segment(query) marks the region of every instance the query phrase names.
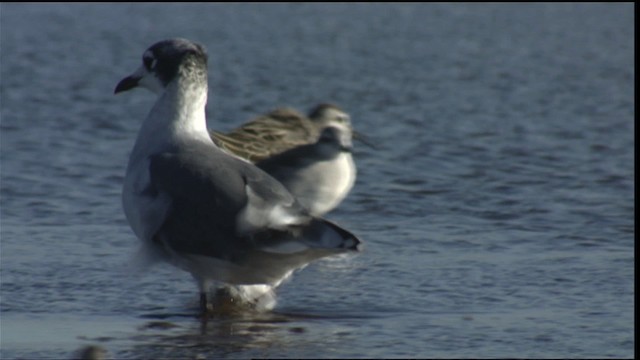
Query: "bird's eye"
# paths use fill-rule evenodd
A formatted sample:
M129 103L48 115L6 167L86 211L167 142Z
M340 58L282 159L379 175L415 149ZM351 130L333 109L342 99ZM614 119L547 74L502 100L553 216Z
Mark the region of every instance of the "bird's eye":
M149 56L143 58L143 63L146 69L149 70L154 70L155 67L157 63L157 60L154 58Z
M339 115L338 117L338 121L344 123L348 123L350 121L349 116L345 115Z

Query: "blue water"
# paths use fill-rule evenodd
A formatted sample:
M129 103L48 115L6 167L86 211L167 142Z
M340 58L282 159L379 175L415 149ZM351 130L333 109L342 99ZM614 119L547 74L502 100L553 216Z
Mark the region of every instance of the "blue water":
M633 4L142 4L0 4L1 118L0 122L1 358L68 358L80 346L97 344L115 358L393 357L628 357L634 356L634 25ZM127 268L138 244L121 210L120 195L125 166L139 127L155 98L143 90L113 96L115 84L138 67L143 50L156 41L178 35L206 45L210 58L209 127L225 131L280 105L306 110L319 102L335 102L351 114L355 128L378 144L377 150L356 144L358 179L349 197L329 217L365 240L366 250L356 257L325 260L309 266L278 289L278 305L269 313L242 311L217 316L203 328L197 318L198 290L188 274L164 265L138 275Z

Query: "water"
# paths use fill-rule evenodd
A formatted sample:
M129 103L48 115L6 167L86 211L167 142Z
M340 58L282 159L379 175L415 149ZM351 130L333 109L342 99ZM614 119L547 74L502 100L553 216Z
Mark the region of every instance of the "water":
M634 21L632 4L275 4L99 4L67 5L3 3L1 9L1 338L2 358L65 358L82 345L99 344L114 358L383 357L632 357L634 353ZM319 102L333 101L351 113L355 127L378 143L378 150L357 145L355 156L360 175L350 196L329 217L356 233L366 242L365 252L356 257L323 261L307 267L278 289L278 304L271 313L241 312L220 315L203 328L195 317L198 302L196 287L188 274L163 265L142 274L131 274L126 267L138 243L126 222L120 204L121 185L129 151L155 96L142 90L114 96L115 83L138 67L143 50L158 40L179 35L205 44L210 54L209 126L229 130L256 115L285 104L304 111Z

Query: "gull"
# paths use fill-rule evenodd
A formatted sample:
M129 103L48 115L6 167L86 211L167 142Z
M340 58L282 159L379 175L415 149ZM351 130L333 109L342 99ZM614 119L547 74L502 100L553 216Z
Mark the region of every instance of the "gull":
M321 216L334 208L341 202L351 189L355 181L356 171L351 152L352 148L351 133L343 127L327 126L321 133L317 141L312 144L298 146L281 153L257 162L256 165L282 183L312 215Z
M294 271L318 259L328 256L360 251L363 244L355 235L332 222L310 214L281 183L257 167L218 148L211 139L206 126L205 111L208 90L207 53L203 46L185 39L177 38L160 41L143 52L142 64L135 72L117 83L115 94L140 86L157 93L158 98L141 126L127 166L122 197L125 215L133 231L142 242L142 253L145 257L163 260L190 273L199 285L201 310L204 316L211 310L206 294L214 282L242 286L263 286L275 288Z
M350 116L336 105L322 102L310 110L308 117L291 108L278 108L249 122L226 134L212 129L210 134L216 144L224 150L255 163L288 150L297 146L315 143L318 139L323 129L329 126L340 128L349 137L354 137L371 146L361 134L353 131Z

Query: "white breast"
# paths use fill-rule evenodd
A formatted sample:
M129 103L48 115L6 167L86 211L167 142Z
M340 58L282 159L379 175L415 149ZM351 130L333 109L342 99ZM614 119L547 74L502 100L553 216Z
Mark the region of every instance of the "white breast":
M340 153L337 157L329 161L323 161L317 162L307 167L294 176L283 180L283 184L287 187L303 206L307 207L313 215L320 216L336 207L346 196L354 184L356 176L356 170L351 153Z

